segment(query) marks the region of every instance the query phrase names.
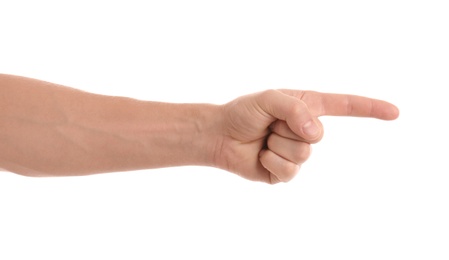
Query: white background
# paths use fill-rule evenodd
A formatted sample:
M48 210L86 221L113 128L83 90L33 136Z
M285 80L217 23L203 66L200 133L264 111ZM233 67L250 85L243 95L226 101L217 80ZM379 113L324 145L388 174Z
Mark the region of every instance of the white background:
M241 95L270 88L290 88L363 95L390 101L401 109L400 119L391 122L356 118L322 118L326 132L322 142L314 146L312 156L292 182L273 186L247 181L229 173L212 168L184 167L67 178L32 179L9 173L0 173L0 259L160 259L362 259L449 259L449 181L447 124L449 75L449 9L444 1L429 0L331 1L197 1L8 1L0 0L0 72L37 78L97 93L171 102L205 102L221 104Z

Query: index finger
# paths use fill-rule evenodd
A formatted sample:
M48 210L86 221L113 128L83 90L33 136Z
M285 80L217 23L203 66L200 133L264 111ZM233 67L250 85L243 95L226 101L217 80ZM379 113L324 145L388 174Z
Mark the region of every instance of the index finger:
M361 96L344 94L322 93L321 92L309 91L280 90L286 94L294 96L300 99L307 104L312 114L316 116L344 116L365 117L369 117L386 120L395 120L399 115L399 109L394 105L385 101Z

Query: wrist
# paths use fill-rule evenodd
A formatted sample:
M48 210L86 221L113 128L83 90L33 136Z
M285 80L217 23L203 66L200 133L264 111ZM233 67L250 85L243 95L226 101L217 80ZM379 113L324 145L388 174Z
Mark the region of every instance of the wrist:
M217 142L220 138L221 128L221 115L219 106L210 104L186 104L158 103L151 102L151 109L146 111L164 111L164 113L150 113L148 120L149 126L147 137L148 156L149 168L193 165L204 166L215 166L214 157ZM157 109L153 106L162 106Z
M186 151L188 153L192 156L192 165L196 165L217 167L216 156L217 150L219 149L223 133L221 107L217 105L207 104L192 104L190 113L194 126L194 130L190 140L191 140Z

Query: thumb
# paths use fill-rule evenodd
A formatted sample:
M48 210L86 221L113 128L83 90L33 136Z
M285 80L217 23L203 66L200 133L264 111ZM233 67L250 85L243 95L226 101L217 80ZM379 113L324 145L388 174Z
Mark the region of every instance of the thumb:
M306 103L299 99L276 90L266 90L268 91L261 92L256 99L257 105L267 114L279 120L285 121L292 132L308 141L315 141L321 138L323 132L321 125L316 117L312 115Z

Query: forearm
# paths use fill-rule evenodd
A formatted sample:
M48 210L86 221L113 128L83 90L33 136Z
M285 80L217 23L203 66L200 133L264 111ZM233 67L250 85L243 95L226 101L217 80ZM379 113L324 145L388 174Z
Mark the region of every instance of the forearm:
M36 176L53 176L82 175L96 173L133 170L186 165L209 165L213 164L214 137L217 106L205 104L176 104L140 101L128 98L97 95L32 79L0 74L0 168L25 175Z

